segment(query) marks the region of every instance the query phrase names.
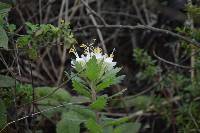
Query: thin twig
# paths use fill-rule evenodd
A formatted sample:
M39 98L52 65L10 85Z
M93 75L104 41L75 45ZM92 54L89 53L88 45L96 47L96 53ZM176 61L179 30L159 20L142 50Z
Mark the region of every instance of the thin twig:
M89 25L82 27L74 29L73 31L76 32L84 30L91 28L99 28L97 29L102 28L109 29L118 28L122 29L135 30L139 29L144 30L148 30L156 32L158 32L173 36L174 37L175 37L190 43L195 46L200 48L200 43L193 39L189 38L185 36L183 36L174 32L164 29L162 29L150 26L142 25L138 24L140 25L130 26L132 25L105 25L107 26L103 25Z

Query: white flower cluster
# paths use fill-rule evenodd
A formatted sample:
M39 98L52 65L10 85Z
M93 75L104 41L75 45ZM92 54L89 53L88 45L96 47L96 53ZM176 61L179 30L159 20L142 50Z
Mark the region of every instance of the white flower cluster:
M83 47L85 50L84 49L84 54L83 54L79 57L78 53L77 53L75 48L74 46L70 49L69 53L74 53L74 54L76 57L76 59L71 61L72 68L73 67L75 67L75 62L79 62L83 67L94 55L98 62L99 61L103 61L103 62L106 66L108 70L112 69L116 64L116 62L113 62L113 60L114 54L113 56L114 49L111 55L110 53L110 56L107 55L102 53L102 49L98 47L94 47L90 45L91 46L85 46L87 45L83 44L79 47Z

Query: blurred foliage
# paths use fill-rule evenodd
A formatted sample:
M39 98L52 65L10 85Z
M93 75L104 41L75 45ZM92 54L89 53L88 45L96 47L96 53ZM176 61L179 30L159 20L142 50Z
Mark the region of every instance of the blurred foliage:
M53 45L57 45L58 42L66 48L68 48L72 45L76 43L76 41L73 34L70 29L69 24L62 21L60 27L56 27L50 24L40 24L42 25L37 24L33 24L29 22L26 22L27 30L27 35L23 35L18 38L17 41L17 46L20 48L28 48L27 53L31 59L36 59L38 56L38 49L40 49L43 47L51 46ZM47 46L43 46L44 43Z

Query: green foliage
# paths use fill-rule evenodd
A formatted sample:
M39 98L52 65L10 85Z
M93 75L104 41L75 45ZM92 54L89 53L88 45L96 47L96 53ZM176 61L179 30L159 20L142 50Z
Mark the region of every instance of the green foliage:
M98 62L95 56L93 56L86 64L86 68L85 73L86 77L91 81L95 81L99 79L101 75L100 74L101 69L103 69L103 67L102 62Z
M8 4L0 2L0 48L8 49L8 37L6 32L4 28L5 20L6 16L7 18L8 13L10 10L11 6Z
M5 30L4 30L2 26L0 26L0 48L2 48L7 49L8 47L8 37Z
M99 96L96 101L95 101L91 104L90 105L91 108L95 110L101 110L105 108L107 103L107 97L105 96Z
M105 95L99 93L111 86L121 82L122 79L123 81L124 75L120 76L118 76L118 74L121 69L113 66L116 62L112 62L112 57L106 58L107 55L101 55L101 53L98 53L100 57L98 59L96 55L90 55L90 57L84 57L86 58L90 58L86 62L84 58L78 58L76 54L76 60L72 60L72 65L76 71L71 73L73 89L79 94L86 97L90 98L89 102L91 102L89 106L90 109L95 111L97 113L92 117L93 116L89 116L84 120L88 120L85 123L85 127L92 133L113 133L113 125L109 125L104 126L106 123L106 121L102 122L103 116L98 116L97 112L106 109L106 106L108 102L109 98ZM108 59L105 62L104 58ZM98 48L94 50L101 50ZM76 51L73 48L72 51Z
M33 24L29 22L26 23L27 29L27 35L20 36L17 40L17 44L19 48L28 48L27 53L31 59L36 59L38 56L38 49L45 46L52 46L56 44L64 45L65 48L69 48L71 45L76 43L76 41L70 29L69 24L65 23L62 23L60 27L56 27L50 24L40 24L42 25L37 24Z
M91 132L89 133L103 133L102 127L94 120L93 119L89 119L86 123L86 125L87 129Z
M71 106L70 109L75 112L76 112L80 115L82 119L86 120L90 118L92 119L96 119L96 117L95 113L91 110L82 106Z
M48 99L54 100L55 102L55 100L59 103L65 102L69 102L71 97L69 93L65 90L63 88L59 88L58 90L53 93L53 94L48 97ZM58 88L55 87L36 87L38 88L33 88L35 89L36 97L39 98L43 97L48 95L56 89Z
M154 77L160 72L161 72L161 71L160 67L156 65L156 60L154 60L150 57L152 56L149 56L147 52L141 49L138 48L133 50L136 63L139 64L140 67L144 69L143 70L137 74L138 79L143 80L147 79L148 78L150 79Z
M10 10L11 6L8 4L1 2L0 3L0 26L2 26L3 25L5 21L4 20L6 16L7 18L8 13Z
M152 103L153 99L153 97L145 95L141 95L141 96L134 97L130 96L124 97L125 101L124 99L124 103L118 103L118 104L120 108L124 107L123 104L126 104L127 107L134 107L138 110L144 109L144 110L148 108Z
M88 97L92 96L91 95L88 88L80 82L77 82L77 80L73 80L72 83L73 83L72 86L73 84L73 88L78 94Z
M114 126L119 126L117 125L123 124L129 121L129 117L121 117L123 118L114 119L111 121L105 122L106 127L107 126L111 126L109 125Z
M200 14L200 7L199 7L195 5L187 5L186 10L188 12L192 15L195 16L199 16Z
M117 76L117 73L122 69L120 68L112 68L111 70L107 71L106 67L105 69L105 64L101 61L97 60L95 56L94 56L86 63L87 64L83 67L81 63L77 62L75 62L75 69L77 73L78 74L73 73L72 72L71 77L73 77L72 81L74 90L78 93L85 96L90 97L88 96L92 94L91 93L89 88L89 86L90 88L92 83L94 87L96 92L97 93L104 90L112 85L119 83L123 80L125 76L124 75L120 76Z
M141 124L136 122L134 123L126 123L116 127L117 128L115 128L113 133L138 133L139 130L141 126Z
M78 116L80 115L75 112L71 111L68 112L65 112L62 114L61 121L58 122L56 129L57 133L80 133L80 125L83 120Z
M102 77L100 83L97 84L97 86L96 91L99 92L105 89L106 88L110 87L112 85L120 83L124 78L126 76L122 75L117 77L117 73L122 69L120 68L114 68L108 72L105 73Z
M74 105L71 106L66 108L69 108L69 111L66 111L62 113L61 122L60 120L58 124L57 125L57 132L60 133L66 132L67 133L79 133L80 131L80 127L81 125L79 124L84 123L88 123L86 122L90 120L90 119L95 121L96 117L93 111L89 109L82 106Z
M3 101L0 99L0 129L2 129L5 125L7 121L6 111L6 107Z
M15 80L12 78L8 76L2 75L0 75L0 88L7 87L11 87L15 86Z

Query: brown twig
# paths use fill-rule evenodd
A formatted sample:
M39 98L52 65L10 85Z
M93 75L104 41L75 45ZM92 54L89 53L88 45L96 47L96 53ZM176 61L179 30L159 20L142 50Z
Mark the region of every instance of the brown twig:
M110 29L117 28L131 30L135 30L139 29L144 30L148 30L161 33L167 34L180 39L190 43L195 46L200 48L200 43L195 40L192 39L185 36L183 36L174 32L164 29L162 29L150 26L142 25L138 24L140 25L130 26L132 25L95 25L97 26L93 25L89 25L82 27L74 29L73 31L76 32L92 28L101 28Z

